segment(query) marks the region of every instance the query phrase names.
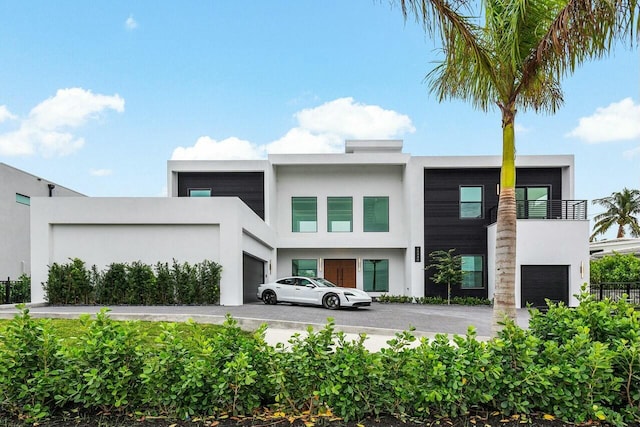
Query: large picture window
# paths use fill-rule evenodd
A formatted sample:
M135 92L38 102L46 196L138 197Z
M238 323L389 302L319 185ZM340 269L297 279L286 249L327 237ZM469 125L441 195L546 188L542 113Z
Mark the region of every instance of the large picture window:
M480 186L460 186L460 218L470 218L474 219L483 218L483 188Z
M363 221L364 223L363 228L365 232L389 232L389 197L364 197L364 216Z
M327 227L329 232L352 232L353 202L351 197L327 197L327 210L328 220Z
M368 292L388 292L389 288L389 263L388 259L378 259L376 260L363 260L363 270L364 290Z
M461 288L484 288L483 273L483 257L480 255L461 255L461 267L463 274Z
M317 259L293 259L292 262L292 275L294 276L317 277Z
M317 232L317 197L292 197L292 232Z

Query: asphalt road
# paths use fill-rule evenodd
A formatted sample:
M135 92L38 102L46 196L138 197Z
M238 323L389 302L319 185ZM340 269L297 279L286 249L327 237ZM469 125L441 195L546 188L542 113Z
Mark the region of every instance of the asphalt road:
M407 304L389 304L373 303L371 307L352 309L328 310L320 307L298 306L283 304L272 306L261 303L253 303L240 306L109 306L111 318L120 320L131 319L177 321L184 321L190 318L199 323L221 323L228 313L245 328L255 329L262 323L267 323L270 328L285 330L303 331L310 325L317 329L325 325L329 317L334 319L337 329L350 333L366 333L370 335L392 336L396 332L415 328L416 336L431 336L437 333L464 335L470 326L476 327L478 337L486 337L490 335L492 308L487 306L431 305ZM100 310L102 306L62 306L32 305L30 311L34 317L75 318L84 313L93 314ZM0 318L11 318L17 311L12 305L0 306ZM526 309L520 309L518 313L518 323L524 327L528 324L529 315Z

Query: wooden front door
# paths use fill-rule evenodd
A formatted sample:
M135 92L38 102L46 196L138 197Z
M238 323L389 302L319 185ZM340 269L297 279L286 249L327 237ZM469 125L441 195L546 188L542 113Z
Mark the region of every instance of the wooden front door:
M324 278L339 286L349 288L356 288L356 259L326 259L324 262Z

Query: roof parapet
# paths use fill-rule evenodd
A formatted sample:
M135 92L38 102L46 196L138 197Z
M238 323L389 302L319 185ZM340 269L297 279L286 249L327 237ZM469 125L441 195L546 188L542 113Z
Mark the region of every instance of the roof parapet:
M345 153L391 153L389 152L397 153L402 153L403 141L401 140L345 140Z

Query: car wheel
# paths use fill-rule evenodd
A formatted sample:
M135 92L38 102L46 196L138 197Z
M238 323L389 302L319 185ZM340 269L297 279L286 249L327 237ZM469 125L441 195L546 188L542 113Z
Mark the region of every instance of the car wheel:
M268 290L263 293L262 298L263 302L268 305L273 305L277 304L277 298L276 294L272 291Z
M333 293L331 293L326 295L323 299L323 307L330 310L337 309L340 307L340 299L338 295Z

